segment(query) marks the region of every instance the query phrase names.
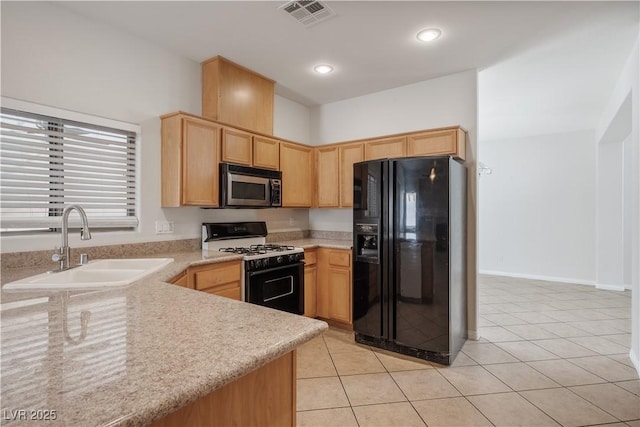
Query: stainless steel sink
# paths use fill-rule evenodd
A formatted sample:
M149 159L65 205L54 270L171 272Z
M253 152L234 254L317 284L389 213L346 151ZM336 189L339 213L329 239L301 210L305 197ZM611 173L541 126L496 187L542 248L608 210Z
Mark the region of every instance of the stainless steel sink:
M91 261L87 264L71 269L60 272L50 272L33 276L6 284L2 289L37 290L53 290L99 288L110 287L126 286L151 274L158 271L173 261L173 258L142 258L140 259L108 259Z

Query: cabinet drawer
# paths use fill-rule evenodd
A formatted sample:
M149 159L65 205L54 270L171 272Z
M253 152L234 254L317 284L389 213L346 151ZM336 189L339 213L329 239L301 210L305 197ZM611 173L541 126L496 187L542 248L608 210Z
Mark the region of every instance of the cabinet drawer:
M201 290L204 292L213 294L237 300L241 300L241 291L239 282L235 282L231 283L228 283L208 288Z
M306 251L304 252L305 260L305 265L313 265L317 263L317 253L314 249L313 251Z
M241 279L241 263L238 262L220 264L215 266L199 267L194 270L193 275L194 289L198 290L202 290L213 287L232 282L239 282Z
M342 251L331 251L329 254L329 264L332 265L337 266L350 267L350 252Z

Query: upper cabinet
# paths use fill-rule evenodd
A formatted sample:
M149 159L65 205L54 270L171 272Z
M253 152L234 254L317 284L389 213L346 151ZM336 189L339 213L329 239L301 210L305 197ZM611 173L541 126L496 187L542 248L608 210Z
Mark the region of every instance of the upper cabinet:
M279 170L280 166L280 144L278 140L262 136L254 135L253 138L253 166L268 169Z
M339 155L340 191L340 207L353 207L353 164L364 160L364 147L362 142L357 143L345 144L339 146L340 153Z
M280 142L280 169L282 173L282 207L298 207L307 208L312 206L313 192L314 172L313 149L307 146L285 142Z
M162 165L161 190L162 207L176 207L186 205L209 207L217 207L219 203L219 180L218 165L220 161L220 144L221 126L208 121L180 114L173 114L162 118L161 126L162 142L161 161Z
M339 182L340 182L339 165L339 146L330 146L332 147L316 148L317 182L316 190L317 198L317 207L340 207Z
M222 152L221 156L222 162L226 162L275 170L279 170L279 141L275 139L259 135L228 127L224 127L222 131Z
M317 207L351 207L353 204L353 164L357 162L363 161L364 153L364 145L361 141L357 143L342 144L326 147L316 147L316 162L317 176L316 185Z
M465 159L466 135L464 131L458 127L454 129L438 130L411 134L407 136L407 156L451 155L457 158Z
M202 116L269 135L273 134L274 81L219 56L217 56L202 63Z
M377 139L364 142L364 148L365 160L372 160L388 158L395 158L404 157L406 152L406 136L397 136L393 137Z
M235 163L237 164L252 165L253 153L253 147L252 134L239 130L227 127L222 129L222 151L221 158L223 162Z

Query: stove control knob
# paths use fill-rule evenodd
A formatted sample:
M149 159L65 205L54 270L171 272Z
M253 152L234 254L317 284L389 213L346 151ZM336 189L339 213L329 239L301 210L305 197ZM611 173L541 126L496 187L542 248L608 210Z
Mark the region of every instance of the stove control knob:
M261 260L257 259L252 261L253 265L254 268L258 268L261 267L262 263Z
M284 261L284 260L283 256L278 256L276 259L277 263L280 264Z

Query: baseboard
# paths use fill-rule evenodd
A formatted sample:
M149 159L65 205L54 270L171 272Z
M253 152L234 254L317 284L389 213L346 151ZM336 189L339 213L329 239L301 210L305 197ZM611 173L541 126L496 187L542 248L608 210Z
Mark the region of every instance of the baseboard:
M524 274L498 271L484 270L480 270L478 274L481 274L519 278L536 280L556 282L565 283L585 285L595 286L597 284L593 281L585 280L583 279L569 278L549 276L539 275Z
M473 340L476 341L480 339L480 335L479 335L478 331L472 331L468 330L467 332L468 338L469 340Z
M631 349L629 355L630 359L634 366L639 376L640 376L640 359L637 354L636 355L633 349Z
M620 291L631 290L630 286L621 285L601 284L597 284L595 285L596 289L608 290L615 291Z

